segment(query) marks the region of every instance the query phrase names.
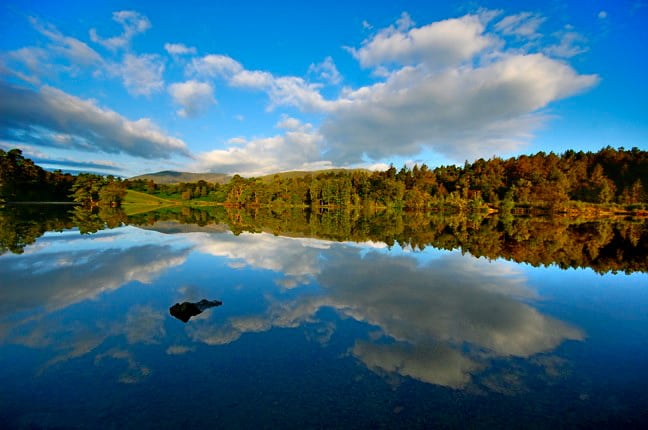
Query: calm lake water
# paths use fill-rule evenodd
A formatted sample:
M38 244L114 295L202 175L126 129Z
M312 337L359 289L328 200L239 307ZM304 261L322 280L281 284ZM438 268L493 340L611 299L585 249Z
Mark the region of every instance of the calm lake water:
M588 268L535 267L501 259L477 258L460 250L419 249L376 241L348 242L244 232L236 236L222 225L189 226L166 220L147 227L124 226L82 235L77 228L46 232L19 254L0 254L0 427L9 428L470 428L643 427L648 421L648 273L598 273ZM185 323L169 314L172 304L204 300L222 300L222 305L208 308Z

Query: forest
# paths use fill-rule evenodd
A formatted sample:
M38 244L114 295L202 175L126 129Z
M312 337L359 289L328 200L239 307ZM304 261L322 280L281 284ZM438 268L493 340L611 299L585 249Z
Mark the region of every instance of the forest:
M260 178L244 178L236 174L225 184L200 181L194 183L162 184L140 179L131 180L84 173L75 176L60 171L48 172L24 157L19 149L0 151L0 201L72 201L91 207L102 205L116 207L120 205L128 189L182 202L196 201L233 207L239 207L384 208L400 210L434 210L464 212L562 213L582 210L593 205L620 205L626 210L645 211L648 197L648 152L634 148L630 149L606 147L597 152L569 151L559 155L543 152L504 159L494 157L488 160L481 159L461 166L453 165L430 168L425 164L397 169L393 166L384 171L342 170L307 173L300 176L278 174Z
M607 147L595 153L568 151L561 155L541 153L504 159L496 157L458 166L453 165L430 168L424 164L397 169L392 166L385 171L340 170L294 176L278 174L261 178L246 178L236 175L225 185L199 181L195 183L157 184L149 180L125 180L128 188L167 198L213 202L236 207L328 207L332 208L371 207L414 210L447 209L462 211L503 211L536 209L546 212L558 212L578 209L580 204L625 205L627 209L643 208L648 196L645 188L648 183L648 152L633 148L629 150Z
M76 206L0 205L0 252L21 253L24 247L46 232L77 227L82 234L127 224L144 226L167 220L188 224L189 229L212 224L224 225L235 234L266 231L275 234L340 241L377 241L418 250L430 246L443 249L456 249L489 258L503 258L535 265L555 264L560 267L590 267L601 273L609 271L648 272L648 205L646 189L648 182L648 151L608 148L593 153L568 151L561 155L540 153L504 159L479 160L459 166L442 166L431 169L425 165L389 169L385 171L340 170L299 174L279 174L258 178L245 178L235 175L225 184L205 182L167 184L97 175L48 172L23 156L20 150L0 151L0 199L5 202L36 201L74 201ZM158 212L151 209L129 215L119 206L129 189L177 202ZM607 217L606 209L623 216Z
M83 173L75 175L58 170L50 172L37 165L31 160L23 156L21 149L13 149L6 152L0 149L0 203L5 202L75 202L90 207L99 205L118 206L126 193L126 183L117 177Z

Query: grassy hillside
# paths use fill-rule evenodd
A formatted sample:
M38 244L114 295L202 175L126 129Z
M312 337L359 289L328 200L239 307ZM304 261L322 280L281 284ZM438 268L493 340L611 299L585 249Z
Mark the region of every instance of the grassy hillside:
M222 184L226 183L230 180L231 176L226 174L218 173L197 173L170 171L162 171L160 172L141 175L130 178L132 180L152 180L158 184L194 183L200 180L212 183L217 183Z
M160 198L146 193L132 190L128 190L126 195L122 202L122 205L127 215L133 215L138 213L147 212L152 210L179 204L179 202Z

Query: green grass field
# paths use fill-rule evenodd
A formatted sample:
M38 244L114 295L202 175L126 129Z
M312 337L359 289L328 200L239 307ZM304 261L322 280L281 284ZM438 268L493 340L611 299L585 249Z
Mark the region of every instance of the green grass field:
M127 215L132 215L171 206L181 205L180 201L165 199L150 195L150 194L132 190L128 190L126 195L122 202L122 206Z

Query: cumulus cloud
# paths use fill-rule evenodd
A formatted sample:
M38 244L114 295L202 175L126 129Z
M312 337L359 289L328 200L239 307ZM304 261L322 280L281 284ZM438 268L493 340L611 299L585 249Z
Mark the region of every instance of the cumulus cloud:
M327 156L335 162L360 162L364 156L379 159L395 155L408 156L418 154L423 146L457 160L513 150L525 143L532 136L532 132L545 118L537 112L552 102L584 91L597 83L598 77L594 75L579 75L568 65L539 54L524 55L504 55L498 60L481 67L452 68L439 72L431 72L423 65L403 68L391 74L386 81L350 92L343 101L338 102L336 109L324 122L320 130L329 145Z
M210 83L200 82L192 80L181 83L175 83L169 86L168 90L173 98L174 102L183 107L176 113L183 117L196 117L203 113L212 105L216 103L213 93L213 89Z
M211 54L203 57L193 59L191 63L187 68L187 75L197 75L203 77L215 77L230 78L243 70L243 66L237 61L228 56Z
M484 34L484 26L477 15L472 15L435 22L421 27L410 28L413 23L405 14L396 24L380 31L371 38L364 41L361 48L347 48L363 67L369 67L393 63L404 65L411 65L424 62L431 66L440 67L452 65L467 60L493 43L492 38Z
M230 86L235 87L263 91L267 93L270 100L267 110L272 110L280 106L293 106L303 111L312 112L321 112L330 111L335 104L326 100L320 93L321 84L311 83L300 77L292 76L277 76L265 71L245 69L242 64L228 56L211 54L194 60L187 66L186 75L202 78L217 78L224 79ZM333 75L334 63L325 61L320 68L320 73L324 73L330 78L337 78Z
M132 38L136 35L144 32L151 28L151 24L147 17L135 11L118 11L113 13L112 19L122 26L122 34L104 39L98 35L96 29L92 28L89 33L91 40L113 51L121 49L127 48Z
M113 111L99 107L95 101L81 99L49 86L44 86L38 91L8 85L0 82L0 137L9 140L46 146L52 146L110 153L122 153L145 158L167 158L174 154L190 156L185 144L182 140L167 135L159 129L157 125L147 118L131 121Z
M383 161L395 156L413 157L426 150L456 161L519 151L532 139L536 130L551 118L546 109L555 101L581 93L598 84L598 76L580 74L561 58L568 58L586 49L582 38L570 31L559 33L560 43L553 46L542 46L538 41L548 40L538 33L545 17L528 12L503 17L492 25L488 24L501 14L498 10L481 12L419 26L405 13L391 26L378 30L357 48L347 48L363 67L371 68L378 83L357 88L342 88L337 98L328 100L320 94L324 83L339 83L341 78L330 56L319 64L312 64L306 75L320 82L314 83L297 76L276 76L267 71L247 69L233 58L222 55L209 55L194 59L186 70L186 74L202 79L222 79L231 86L266 92L269 99L268 110L291 106L305 112L321 115L320 129L314 129L296 139L289 134L251 140L239 145L206 154L205 163L227 171L258 173L272 170L297 168L306 164L341 165ZM516 43L523 39L529 42L522 51L518 46L509 48L503 36L513 36Z
M189 47L183 44L165 43L164 47L167 52L168 53L173 56L196 54L197 51L195 47Z
M312 170L328 167L332 167L330 163L321 161L321 148L323 141L322 136L308 123L304 124L293 118L285 118L277 125L284 130L283 134L279 134L271 137L247 140L242 138L236 138L231 141L229 149L215 150L200 154L196 157L198 162L195 170L202 170L237 173L247 176L255 176L293 169Z
M309 67L308 72L324 82L334 85L338 84L342 81L342 77L337 68L331 56L327 56L324 61L318 64L311 64Z
M144 54L136 55L131 53L124 55L122 62L117 64L113 64L110 69L111 74L120 76L124 85L129 93L136 96L149 96L154 93L162 91L164 87L163 73L165 68L164 60L158 55L154 54Z

